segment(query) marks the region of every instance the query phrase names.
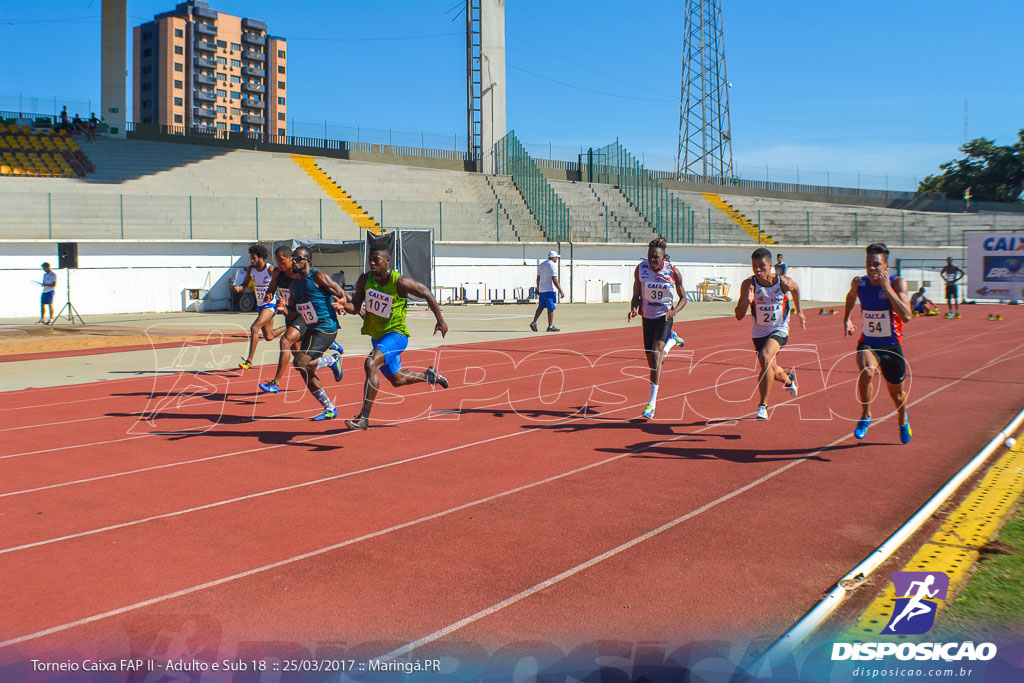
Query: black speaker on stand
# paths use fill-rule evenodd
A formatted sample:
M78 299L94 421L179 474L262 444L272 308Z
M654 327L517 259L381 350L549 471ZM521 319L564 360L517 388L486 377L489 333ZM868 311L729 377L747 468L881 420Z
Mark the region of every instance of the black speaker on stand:
M60 311L54 319L54 324L60 320L67 310L67 321L73 324L77 321L84 325L84 321L79 314L73 305L71 298L70 275L70 269L78 269L78 247L77 243L58 243L58 267L65 270L65 280L67 288L67 301Z

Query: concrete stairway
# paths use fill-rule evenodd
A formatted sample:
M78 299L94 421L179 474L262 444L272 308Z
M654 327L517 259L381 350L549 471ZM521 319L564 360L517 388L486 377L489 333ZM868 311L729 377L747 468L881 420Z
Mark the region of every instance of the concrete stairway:
M515 185L510 176L484 176L485 180L492 195L499 205L503 219L516 236L517 241L524 242L545 242L547 239L518 189Z

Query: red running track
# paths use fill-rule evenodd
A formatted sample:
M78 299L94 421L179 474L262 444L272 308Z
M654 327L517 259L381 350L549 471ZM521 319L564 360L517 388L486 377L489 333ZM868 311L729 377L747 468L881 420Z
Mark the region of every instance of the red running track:
M902 447L887 395L878 396L869 437L859 443L850 435L856 418L854 340L842 336L838 318L811 318L809 331L794 330L781 362L799 367L800 398L773 387L771 420L755 422L754 358L746 324L723 318L678 325L688 345L668 357L655 422L635 421L646 402L648 379L635 328L406 352L405 366L436 364L453 382L449 391L422 386L382 391L369 432L346 432L342 422L308 422L320 408L291 377L287 391L274 397L255 394L256 372L167 373L97 384L6 393L0 409L0 666L62 651L110 658L168 656L175 647L215 659L274 648L307 656L344 645L348 654L449 651L467 642L487 652L521 640L565 645L604 639L681 643L701 638L778 635L819 599L823 591L887 537L985 443L1024 404L1024 327L1007 306L1002 323L989 323L973 310L960 322L923 317L906 326L913 442ZM346 378L328 387L343 415L358 412L362 358L345 359Z

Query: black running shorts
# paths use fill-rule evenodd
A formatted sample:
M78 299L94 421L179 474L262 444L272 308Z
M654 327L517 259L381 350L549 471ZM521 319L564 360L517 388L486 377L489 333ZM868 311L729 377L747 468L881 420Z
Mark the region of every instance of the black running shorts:
M655 342L659 341L666 343L670 337L674 321L663 316L655 319L642 318L644 347L645 351L654 351Z
M314 359L320 358L331 346L337 335L337 330L333 332L327 333L317 330L311 329L307 329L301 338L299 344L298 352L305 354Z
M760 353L769 339L773 339L778 342L780 349L785 346L788 341L788 336L778 332L762 337L754 337L752 340L755 350Z
M871 351L878 362L879 367L885 380L891 384L900 384L906 377L906 363L901 345L881 346L872 346L862 343L857 346L858 351Z

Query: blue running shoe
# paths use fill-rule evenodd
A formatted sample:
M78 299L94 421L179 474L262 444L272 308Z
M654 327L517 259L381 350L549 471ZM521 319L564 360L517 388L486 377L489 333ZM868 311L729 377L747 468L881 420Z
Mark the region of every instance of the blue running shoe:
M335 354L332 359L330 366L333 372L336 381L340 381L343 376L343 371L341 363L341 356L336 354Z
M863 439L865 436L872 419L869 415L868 417L859 419L854 432L854 436L858 439Z
M681 348L685 346L684 340L676 334L673 330L670 335L670 339L674 341L676 345Z
M648 420L653 420L655 415L655 405L648 404L642 413L642 417Z
M336 418L337 414L336 410L329 410L325 409L322 413L312 418L311 417L312 421L318 421L331 420Z
M258 384L260 390L266 393L271 393L275 394L279 392L280 388L273 379L270 382Z
M907 444L910 442L912 435L912 431L909 422L909 418L907 418L906 424L900 425L900 439L902 444Z
M344 350L342 346L336 341L334 341L331 345L331 349L338 352L339 354L343 354Z

